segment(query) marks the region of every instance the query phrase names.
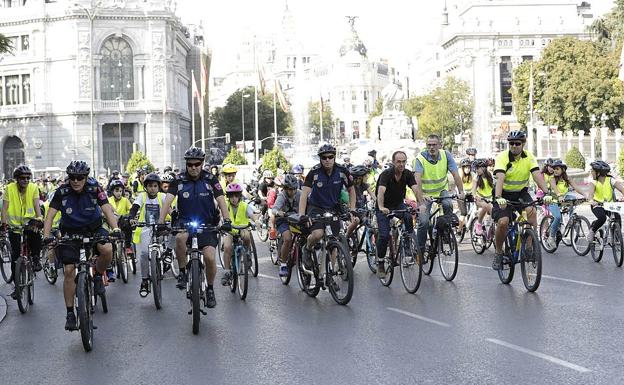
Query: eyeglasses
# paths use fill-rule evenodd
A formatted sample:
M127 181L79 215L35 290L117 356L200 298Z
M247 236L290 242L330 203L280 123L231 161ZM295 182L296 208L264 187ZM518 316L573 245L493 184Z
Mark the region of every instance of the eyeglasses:
M31 177L29 176L21 176L17 178L20 180L26 181L31 179Z
M83 181L85 178L85 176L79 175L70 175L68 178L73 181Z
M198 162L194 163L186 163L186 166L189 168L194 168L201 167L202 163L203 162Z
M322 156L320 157L322 161L323 160L328 160L333 159L336 157L333 155L325 155L327 156Z
M434 147L438 145L438 143L427 143L427 147Z
M509 145L512 146L521 146L524 144L521 142L509 142Z

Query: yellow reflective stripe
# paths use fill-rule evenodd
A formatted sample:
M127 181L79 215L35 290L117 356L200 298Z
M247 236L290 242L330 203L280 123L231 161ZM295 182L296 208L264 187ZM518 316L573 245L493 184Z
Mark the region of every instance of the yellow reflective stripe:
M447 179L446 175L445 177L435 180L420 180L424 183L430 184L443 182L443 181L447 180Z
M442 187L430 189L427 189L423 188L423 192L425 193L429 193L440 192L444 190L445 190L445 186L442 186Z
M504 184L515 185L523 185L528 183L529 181L528 177L527 179L520 181L509 181L505 180Z

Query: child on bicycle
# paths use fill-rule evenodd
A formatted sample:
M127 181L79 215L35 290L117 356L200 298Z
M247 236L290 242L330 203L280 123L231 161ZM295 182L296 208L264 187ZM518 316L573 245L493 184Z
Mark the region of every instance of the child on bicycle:
M280 265L279 276L288 276L288 267L287 265L288 255L291 249L293 236L286 217L291 214L296 214L298 209L301 192L299 188L299 181L297 177L293 175L286 175L283 184L283 190L278 194L274 206L273 204L272 212L276 219L275 223L282 240L282 244L279 257Z
M488 168L488 161L485 159L479 159L474 162L477 176L474 180L471 188L472 194L475 198L475 203L479 210L475 224L475 234L479 236L483 234L483 220L486 214L491 216L492 208L492 204L485 201L484 199L491 199L494 185L493 177Z
M242 200L243 189L241 185L237 183L230 183L226 188L226 202L232 226L237 227L244 227L249 225L251 220L255 221L254 207L248 204ZM233 234L240 232L241 237L247 250L251 250L251 235L249 229L239 230L234 228L223 238L224 254L223 262L224 264L224 272L221 279L221 283L224 287L230 285L232 277L231 268L231 258L233 251Z
M356 195L356 209L365 209L368 200L374 200L375 195L370 185L364 181L365 176L369 173L369 169L363 165L351 167L350 172L353 178L353 182ZM347 240L360 223L361 219L357 216L354 216L347 230L346 236Z
M459 221L459 225L457 229L458 234L462 234L461 233L464 227L468 212L467 207L467 203L473 201L472 188L473 182L475 178L472 172L472 163L467 157L460 162L460 166L459 173L463 186L463 190L466 194L464 200L459 200L457 201L460 214Z
M590 204L592 205L591 209L597 220L592 222L587 239L589 242L593 242L595 234L606 221L608 213L600 204L602 203L615 201L615 190L617 189L620 193L624 194L624 187L621 182L617 181L609 174L610 170L610 166L605 162L601 160L596 160L590 164L591 169L592 183L588 192L588 197L591 197ZM621 221L620 215L615 213L617 221Z

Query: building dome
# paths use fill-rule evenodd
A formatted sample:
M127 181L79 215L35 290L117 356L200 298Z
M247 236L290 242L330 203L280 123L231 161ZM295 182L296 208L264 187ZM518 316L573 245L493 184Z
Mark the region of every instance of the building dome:
M343 42L340 48L339 53L342 58L350 52L355 52L363 57L367 57L367 50L365 46L359 37L354 25L355 23L355 17L348 17L350 25L350 35Z

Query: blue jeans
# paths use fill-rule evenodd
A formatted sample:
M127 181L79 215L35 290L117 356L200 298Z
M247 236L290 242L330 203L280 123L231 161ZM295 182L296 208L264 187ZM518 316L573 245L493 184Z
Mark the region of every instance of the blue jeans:
M550 227L550 236L555 237L561 226L562 216L559 204L549 204L549 211L553 217L553 221ZM566 193L563 200L574 199L574 194Z
M390 238L390 220L387 216L377 209L376 214L378 229L378 235L376 247L377 249L377 257L379 261L385 258ZM413 224L411 215L409 213L405 213L402 219L406 229L409 233L413 233ZM406 204L401 204L395 209L402 210L406 209Z
M431 209L433 202L431 201L426 204L426 210L419 212L418 217L417 245L418 251L422 255L426 244L427 234L430 224L429 218L431 214ZM442 208L444 214L452 214L453 210L453 200L450 198L442 200ZM443 198L449 196L448 191L442 191L440 195Z

